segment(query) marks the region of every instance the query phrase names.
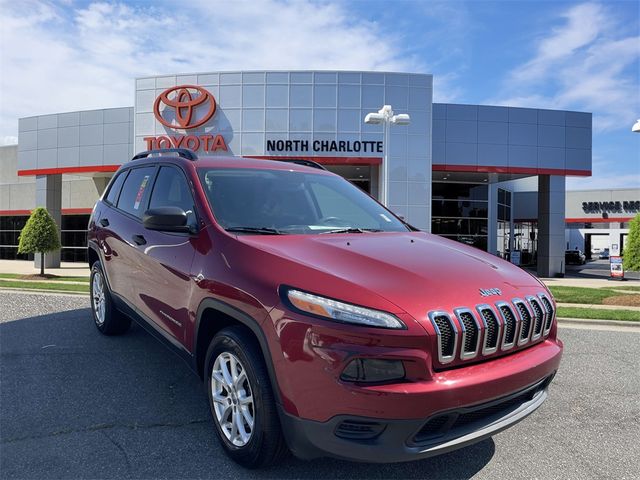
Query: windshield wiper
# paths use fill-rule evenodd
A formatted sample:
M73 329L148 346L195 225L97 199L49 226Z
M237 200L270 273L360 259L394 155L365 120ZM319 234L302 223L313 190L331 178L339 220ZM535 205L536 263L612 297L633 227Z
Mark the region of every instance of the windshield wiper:
M378 229L368 228L350 227L346 227L348 228L343 228L320 232L320 234L326 234L349 233L361 233L376 232L380 232L384 230Z
M265 235L282 235L286 234L274 228L262 227L240 226L232 226L234 227L229 227L224 230L235 233L251 233Z

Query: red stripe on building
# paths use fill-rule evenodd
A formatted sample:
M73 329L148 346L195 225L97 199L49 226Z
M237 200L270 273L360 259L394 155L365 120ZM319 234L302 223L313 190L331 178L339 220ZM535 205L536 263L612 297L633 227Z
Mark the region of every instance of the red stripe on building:
M246 158L270 160L297 159L311 161L324 165L379 165L383 162L381 157L326 157L304 156L260 156L242 155Z
M67 209L62 209L62 215L70 215L91 214L93 208L69 208ZM0 216L23 216L30 215L33 210L0 210Z
M603 217L591 218L586 217L584 218L566 218L565 221L567 223L615 223L630 222L634 217L621 217L601 218Z
M95 166L77 166L73 167L51 168L24 170L18 170L18 176L55 175L60 174L96 173L99 172L115 172L121 165L97 165Z
M588 170L558 169L540 168L520 167L498 166L455 165L433 164L431 170L436 171L463 172L482 173L522 174L539 175L558 175L563 176L567 175L574 176L591 176L592 172Z

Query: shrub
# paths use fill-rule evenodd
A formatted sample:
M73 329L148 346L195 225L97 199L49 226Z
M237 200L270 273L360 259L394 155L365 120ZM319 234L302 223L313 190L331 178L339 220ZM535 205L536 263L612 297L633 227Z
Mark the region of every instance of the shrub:
M44 275L44 257L45 253L60 249L61 247L58 231L55 221L46 209L41 206L32 211L29 219L20 233L18 251L20 253L40 253L41 257L41 262L40 275Z
M640 271L640 214L638 214L630 221L630 228L624 249L623 264L624 269L630 271Z

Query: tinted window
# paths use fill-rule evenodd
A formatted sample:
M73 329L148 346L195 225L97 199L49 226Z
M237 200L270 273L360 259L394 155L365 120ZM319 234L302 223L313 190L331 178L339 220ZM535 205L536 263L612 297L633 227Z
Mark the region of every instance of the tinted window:
M118 174L111 182L109 190L106 199L107 202L114 205L116 204L117 200L123 184L126 178L128 172L125 171Z
M140 218L146 209L148 199L151 188L150 182L151 182L155 167L145 167L131 170L124 183L117 205L118 208L124 211Z
M155 208L169 206L179 207L187 213L189 225L195 224L194 203L185 175L181 171L176 168L170 167L161 167L158 174L153 190L150 201L149 208Z
M356 187L338 176L281 170L223 169L204 169L200 171L201 181L218 222L223 228L244 227L277 229L280 233L311 234L353 228L380 231L408 231L406 227L388 211Z

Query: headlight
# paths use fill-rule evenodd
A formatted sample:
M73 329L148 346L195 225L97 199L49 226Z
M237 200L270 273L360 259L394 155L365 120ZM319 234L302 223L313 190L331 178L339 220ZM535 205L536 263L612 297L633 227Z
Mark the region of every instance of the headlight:
M391 314L384 312L354 305L311 294L297 290L292 289L287 291L287 297L290 303L298 310L304 313L322 317L339 322L375 327L395 329L406 329L406 327L398 318Z

